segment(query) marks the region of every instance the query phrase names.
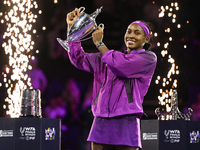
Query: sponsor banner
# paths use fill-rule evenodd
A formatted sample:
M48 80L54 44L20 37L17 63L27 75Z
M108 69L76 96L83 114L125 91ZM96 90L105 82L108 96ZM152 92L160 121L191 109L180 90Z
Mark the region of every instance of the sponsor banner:
M35 140L36 134L36 128L34 127L20 127L20 129L19 129L21 134L20 139L25 140Z
M3 137L13 137L13 130L0 130L0 138Z
M143 137L142 135L143 139L144 140L157 140L158 139L157 134L158 133L143 133Z

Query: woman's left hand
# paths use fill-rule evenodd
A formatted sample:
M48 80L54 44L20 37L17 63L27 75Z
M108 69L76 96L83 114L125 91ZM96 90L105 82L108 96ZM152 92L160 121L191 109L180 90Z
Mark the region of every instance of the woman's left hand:
M66 23L67 21L68 27L68 31L74 23L78 18L79 17L80 9L76 8L74 8L76 9L71 12L67 14Z
M93 42L96 46L99 42L102 42L103 38L103 33L104 27L97 26L99 27L92 33Z

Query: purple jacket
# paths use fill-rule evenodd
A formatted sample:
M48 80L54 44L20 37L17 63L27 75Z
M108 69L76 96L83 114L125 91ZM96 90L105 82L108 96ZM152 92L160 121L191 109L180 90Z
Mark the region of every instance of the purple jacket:
M156 67L157 57L153 52L149 51L145 51L144 49L137 51L133 50L130 54L125 54L121 52L110 50L103 55L99 52L100 53L85 53L82 47L80 42L74 42L70 41L68 44L70 49L69 55L71 63L76 67L83 70L90 72L94 74L92 109L93 115L96 117L111 117L128 114L143 114L143 106L142 108L143 99L146 94L150 84L154 71Z

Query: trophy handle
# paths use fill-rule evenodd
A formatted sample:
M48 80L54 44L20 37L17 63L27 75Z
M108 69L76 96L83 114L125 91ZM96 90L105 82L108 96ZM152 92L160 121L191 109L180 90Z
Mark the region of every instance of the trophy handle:
M82 15L83 11L84 13L85 7L80 7L79 10L80 10L79 15L79 17L81 13Z
M102 23L100 23L97 27L93 27L95 28L88 33L88 34L92 32L92 31L97 29L99 27L104 28L104 24ZM79 41L85 41L92 38L92 36L81 40Z
M97 26L103 28L104 28L104 24L102 23L101 23Z

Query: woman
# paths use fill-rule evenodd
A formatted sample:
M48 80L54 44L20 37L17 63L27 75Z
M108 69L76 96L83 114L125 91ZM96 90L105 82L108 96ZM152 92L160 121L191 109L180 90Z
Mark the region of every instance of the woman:
M152 52L144 49L145 46L149 48L150 30L146 24L140 21L135 21L128 26L124 39L125 43L127 47L127 51L124 53L108 49L102 41L103 39L103 28L100 27L92 33L93 41L100 52L98 53L85 53L80 42L69 41L68 45L70 49L69 55L71 63L76 67L94 74L92 110L95 119L94 120L87 140L92 142L92 150L137 150L141 148L140 129L140 119L143 113L142 103L150 84L156 65L157 59L156 55ZM68 30L70 28L79 15L80 10L76 8L73 12L68 13L67 18Z

